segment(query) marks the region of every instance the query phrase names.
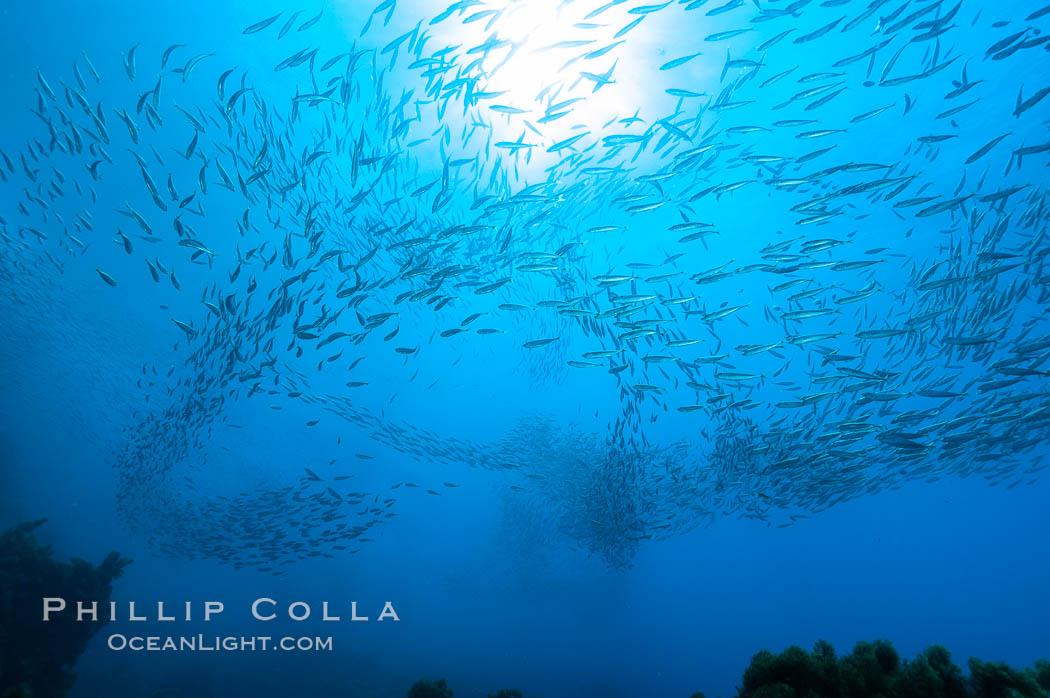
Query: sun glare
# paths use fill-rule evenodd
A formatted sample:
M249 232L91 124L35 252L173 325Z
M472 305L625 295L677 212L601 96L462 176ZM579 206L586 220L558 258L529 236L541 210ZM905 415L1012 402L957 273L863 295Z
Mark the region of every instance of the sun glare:
M547 164L566 155L559 150L548 152L548 148L573 136L599 130L609 120L631 116L637 108L638 91L626 87L620 76L631 74L626 66L640 57L626 40L613 37L626 22L619 7L590 22L585 16L595 8L545 0L518 0L499 7L479 5L459 18L442 23L441 32L435 32L435 39L460 46L468 64L477 59L482 77L474 91L481 94L474 107L476 115L492 126L492 140L518 158Z

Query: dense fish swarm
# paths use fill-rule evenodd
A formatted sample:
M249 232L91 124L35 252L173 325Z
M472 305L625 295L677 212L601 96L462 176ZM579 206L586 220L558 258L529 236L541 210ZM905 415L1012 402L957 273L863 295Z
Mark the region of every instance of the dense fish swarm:
M906 0L544 3L460 1L424 17L395 17L395 0L386 0L370 13L359 36L340 45L311 39L331 18L296 8L234 32L290 53L272 69L248 69L233 48L176 43L154 56L134 45L119 58L75 54L68 75L36 74L35 130L0 150L0 284L8 303L30 306L38 289L76 294L85 268L98 292L138 294L161 302L176 353L143 364L140 409L116 464L122 513L168 555L209 557L274 572L301 558L355 553L374 527L394 516L395 492L348 489L347 475L312 466L295 482L224 495L197 492L197 477L215 428L234 428L226 413L235 401L263 401L278 414L310 414L306 427L335 420L434 467L430 493L453 487L440 468L463 464L512 475L514 495L539 502L561 534L620 568L646 539L671 536L730 514L785 525L846 500L916 480L975 475L1010 488L1037 478L1050 431L1047 196L1049 86L1036 66L1050 65L1050 5L992 19L992 5ZM436 381L465 357L475 376L498 387L505 371L526 381L552 405L564 398L596 409L592 423L574 427L529 417L500 437L472 440L386 417L384 408L421 373Z

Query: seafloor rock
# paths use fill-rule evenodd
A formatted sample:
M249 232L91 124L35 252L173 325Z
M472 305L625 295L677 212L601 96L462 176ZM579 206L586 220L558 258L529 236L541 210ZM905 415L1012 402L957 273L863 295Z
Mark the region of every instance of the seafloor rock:
M106 606L110 596L112 582L130 561L113 551L96 567L79 558L67 563L54 560L52 548L39 543L32 534L46 519L19 524L0 535L0 696L29 696L36 698L62 698L71 687L74 676L72 668L92 637L106 621L76 623L74 614L60 614L44 624L41 614L42 597L60 597L72 602L76 600L98 601L100 608Z
M408 692L408 698L452 698L453 694L452 689L448 687L444 679L433 681L418 679ZM489 694L488 698L523 698L522 692L518 689L501 689L495 694Z
M453 690L447 686L445 679L440 679L435 681L419 679L412 685L407 694L407 698L453 698Z
M950 653L941 646L932 646L910 661L902 660L889 641L879 640L873 642L859 642L850 654L838 658L830 643L818 641L811 653L793 645L778 655L766 650L757 653L744 673L738 693L739 698L1046 698L1050 689L1050 662L1041 659L1030 669L1016 670L1000 662L986 663L976 659L970 659L968 677L950 658Z

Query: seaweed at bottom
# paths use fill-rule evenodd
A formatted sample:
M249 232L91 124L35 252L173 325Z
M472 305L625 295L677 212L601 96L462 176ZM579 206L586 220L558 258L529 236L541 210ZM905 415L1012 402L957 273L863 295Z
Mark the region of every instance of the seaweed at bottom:
M986 662L973 657L968 661L966 674L952 661L949 651L940 645L931 646L911 660L903 660L888 640L877 640L873 642L858 642L851 653L839 657L829 643L819 640L811 653L793 645L780 653L763 650L754 655L743 676L735 698L1047 698L1050 693L1050 660L1037 660L1032 668L1015 669L1002 662ZM407 693L408 698L452 698L453 693L444 680L428 681L420 679ZM504 689L488 698L522 698L522 693L516 689ZM689 698L707 698L703 692L695 692Z
M903 660L888 640L877 640L873 642L858 642L851 653L838 657L833 647L825 641L818 641L810 653L794 645L778 654L763 650L754 655L738 689L738 698L1045 698L1050 690L1050 661L1038 660L1032 668L1015 669L1002 662L985 662L975 658L969 659L967 675L952 660L949 651L940 645L933 645L910 660Z

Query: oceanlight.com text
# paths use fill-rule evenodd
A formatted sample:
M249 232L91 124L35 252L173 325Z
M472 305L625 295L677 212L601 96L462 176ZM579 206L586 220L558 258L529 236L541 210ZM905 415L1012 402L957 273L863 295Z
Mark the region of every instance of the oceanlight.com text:
M333 651L333 637L308 636L275 638L271 636L207 636L203 634L178 636L130 636L117 633L109 635L106 646L113 651L198 651L211 652L276 651L292 652Z

